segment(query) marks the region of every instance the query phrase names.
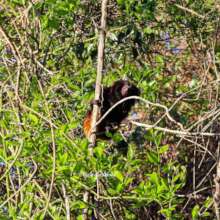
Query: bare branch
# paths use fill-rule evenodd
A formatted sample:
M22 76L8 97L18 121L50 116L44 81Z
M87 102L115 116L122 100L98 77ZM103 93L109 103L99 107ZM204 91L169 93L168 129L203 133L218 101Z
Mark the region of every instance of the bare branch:
M176 7L184 11L191 13L191 14L196 16L202 19L206 18L204 17L206 16L201 15L193 10L185 7L178 4L175 4Z
M106 28L107 10L107 6L108 0L103 0L102 3L101 14L102 12L101 21L101 26L100 28L98 49L97 72L96 82L95 93L95 100L100 100L101 94L101 90L102 76L104 61L104 52L105 44ZM91 134L89 140L91 144L90 143L89 150L91 155L93 155L93 146L95 145L96 141L96 123L100 114L100 106L96 103L94 101L91 123ZM85 203L88 203L89 199L89 193L87 190L84 194L83 199ZM86 220L88 219L88 210L87 208L83 210L83 219Z
M97 74L96 82L95 95L95 100L100 100L101 92L101 88L102 76L104 61L104 54L105 40L106 28L107 8L107 4L108 0L103 0L102 3L102 12L101 23L99 39L98 50L98 55ZM92 117L91 126L92 129L90 139L90 143L93 145L95 145L96 139L96 123L99 116L100 108L97 104L94 104L93 107Z
M220 161L218 157L218 160L216 168L216 175L214 179L215 187L215 191L213 197L214 206L216 215L216 219L219 220L220 220L220 210L219 212L220 208ZM219 142L218 145L219 147Z

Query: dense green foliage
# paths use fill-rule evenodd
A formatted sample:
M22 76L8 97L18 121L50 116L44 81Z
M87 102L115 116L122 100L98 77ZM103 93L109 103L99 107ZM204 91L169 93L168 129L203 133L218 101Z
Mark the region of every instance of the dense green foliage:
M213 175L217 159L217 138L195 135L184 135L133 126L125 132L128 144L125 150L119 146L123 139L120 132L113 136L114 143L107 141L98 141L92 157L89 153L87 141L82 132L82 121L93 97L96 75L98 30L101 14L100 1L56 0L33 1L23 0L1 0L0 5L0 188L0 219L67 219L69 210L72 219L82 219L82 209L88 206L90 215L94 208L102 219L213 219L215 215L213 207L212 191ZM153 124L179 132L183 128L190 132L216 132L219 104L218 92L220 52L219 21L220 4L214 0L182 1L140 0L119 0L108 2L108 28L106 37L105 64L103 84L110 85L117 79L127 77L141 89L141 97L149 101L167 106L171 120L160 106L146 105L140 101L134 111L139 115L145 115L139 122L147 124ZM99 200L88 204L83 203L83 194L87 191Z

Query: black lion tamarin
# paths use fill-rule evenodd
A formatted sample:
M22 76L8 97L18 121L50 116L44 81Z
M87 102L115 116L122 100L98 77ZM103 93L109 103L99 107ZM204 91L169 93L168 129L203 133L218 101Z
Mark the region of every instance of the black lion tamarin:
M140 95L140 91L135 85L131 83L127 80L117 80L119 81L114 82L112 86L108 87L104 87L103 90L101 104L100 117L101 117L116 103L122 99L131 96L138 96ZM97 125L97 134L96 132L97 137L103 139L107 139L106 132L110 132L113 133L118 129L116 129L122 121L124 119L128 116L129 112L134 104L135 104L135 100L133 98L122 103L117 106L105 117L101 123ZM91 123L92 109L90 109L87 113L83 123L84 134L88 139L91 133Z

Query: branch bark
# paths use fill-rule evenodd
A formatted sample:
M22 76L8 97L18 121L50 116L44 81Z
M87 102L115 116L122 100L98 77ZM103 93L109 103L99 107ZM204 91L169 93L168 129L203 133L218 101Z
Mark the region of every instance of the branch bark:
M219 212L220 208L220 161L219 156L218 154L218 158L216 170L216 175L214 179L215 187L215 189L213 197L214 206L215 210L216 218L218 220L220 220L220 210ZM218 142L218 148L219 146L219 140Z
M91 124L91 134L89 139L90 143L89 148L90 154L92 157L93 153L93 147L95 146L96 142L96 131L97 131L96 127L96 123L100 115L100 107L98 104L100 100L102 89L101 82L102 84L102 77L104 62L104 58L105 38L106 34L107 6L108 0L102 0L102 4L101 13L102 13L101 18L101 25L99 31L98 55L97 60L97 75L96 80L95 95L93 107L92 117ZM87 190L84 194L83 198L85 203L88 204L90 195L88 191ZM88 219L88 208L83 209L83 219L86 220Z
M104 61L104 54L105 42L106 28L107 8L107 4L108 0L103 0L102 3L102 13L100 30L99 37L97 65L97 74L95 92L95 100L100 100L100 98L102 90L101 84L102 80L102 76ZM94 146L96 141L96 122L98 119L100 110L100 106L95 102L94 101L92 116L91 128L92 128L91 132L90 139L91 146Z

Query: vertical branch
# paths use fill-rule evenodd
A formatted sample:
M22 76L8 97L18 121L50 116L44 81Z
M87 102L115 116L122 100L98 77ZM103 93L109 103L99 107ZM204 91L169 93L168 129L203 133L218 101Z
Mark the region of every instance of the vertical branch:
M99 37L98 51L97 64L97 74L95 92L95 101L98 100L96 101L100 100L101 90L102 74L103 70L104 58L105 38L106 32L106 28L107 8L107 4L108 0L103 0L102 3L102 13L100 30ZM94 146L96 141L96 127L95 125L99 116L100 106L95 102L94 101L92 116L91 127L92 129L90 137L90 142L92 146Z
M71 219L70 216L70 212L69 199L67 194L66 191L64 183L62 183L62 190L65 203L66 213L66 220L70 220Z
M101 25L99 29L99 41L98 46L97 67L97 75L96 79L95 96L95 101L93 105L92 119L91 122L91 134L89 139L90 143L89 148L90 154L93 155L93 148L96 142L96 131L97 131L96 127L96 123L100 114L100 107L98 104L100 100L102 90L101 89L102 77L104 62L104 52L105 44L106 28L107 10L107 6L108 0L102 0L101 13ZM86 191L83 196L83 199L85 203L89 203L89 193L90 192ZM87 208L83 210L83 219L86 220L88 219L88 210Z
M220 205L220 161L219 156L218 154L218 158L216 170L216 175L214 179L215 187L214 195L213 198L215 211L216 217L217 220L220 220L220 211L219 213ZM218 148L219 146L219 141L218 143Z

